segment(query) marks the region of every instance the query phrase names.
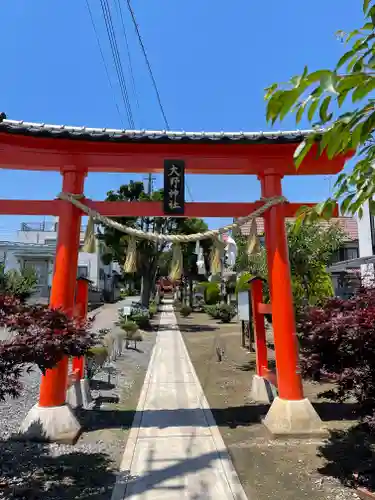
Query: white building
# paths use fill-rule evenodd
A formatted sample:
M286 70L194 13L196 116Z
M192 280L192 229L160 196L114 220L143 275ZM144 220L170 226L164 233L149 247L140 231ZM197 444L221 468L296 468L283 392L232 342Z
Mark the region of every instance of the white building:
M370 212L368 203L365 203L363 207L363 214L362 218L357 217L358 222L359 244L359 256L362 260L361 265L361 274L363 279L369 278L373 281L374 277L374 265L372 257L375 255L375 229L374 216Z
M0 242L0 262L5 263L5 269L20 269L24 267L33 267L38 273L38 295L42 297L48 297L52 283L57 237L57 221L52 222L28 223L22 223L20 229L17 233L17 240L13 242L6 241ZM121 271L117 263L104 265L101 258L100 244L96 241L96 252L92 254L84 252L79 252L78 261L78 276L88 278L91 282L91 290L106 296L110 300L116 299L118 294L116 285ZM84 240L85 228L82 228L80 237L82 246Z

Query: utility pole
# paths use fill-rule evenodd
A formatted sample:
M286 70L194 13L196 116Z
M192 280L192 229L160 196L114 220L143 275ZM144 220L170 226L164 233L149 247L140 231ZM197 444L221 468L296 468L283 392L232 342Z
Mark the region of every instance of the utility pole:
M153 184L156 179L155 178L150 172L149 175L142 180L147 181L147 193L150 197L153 191Z
M147 181L147 195L148 195L150 199L153 191L153 182L156 180L154 176L150 173L142 180ZM149 232L150 222L150 220L147 216L146 218L146 232Z

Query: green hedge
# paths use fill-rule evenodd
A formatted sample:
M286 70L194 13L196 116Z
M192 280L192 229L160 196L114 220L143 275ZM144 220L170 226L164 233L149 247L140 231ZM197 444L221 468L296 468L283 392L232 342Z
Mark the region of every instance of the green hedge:
M208 305L212 305L217 304L220 300L220 291L219 284L217 283L208 283L204 291L204 295L205 303Z

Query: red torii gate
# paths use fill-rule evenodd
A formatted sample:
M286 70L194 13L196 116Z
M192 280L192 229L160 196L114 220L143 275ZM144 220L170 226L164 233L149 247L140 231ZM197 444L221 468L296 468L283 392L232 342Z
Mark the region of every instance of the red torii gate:
M84 195L84 180L89 172L162 173L165 159L185 160L186 172L192 174L237 174L256 175L261 182L262 198L282 196L282 178L286 175L336 174L342 170L348 156L341 156L329 161L325 155L318 158L317 147L312 149L297 172L293 163L293 154L297 145L308 135L310 131L259 133L232 133L141 131L87 128L39 124L4 119L0 124L0 168L42 171L59 171L62 176L62 192ZM298 367L298 357L289 263L284 218L293 216L304 203L289 203L274 206L264 214L266 243L271 295L279 396L273 403L264 422L273 434L304 434L322 431L322 423L309 401L304 399L301 378ZM68 202L56 199L51 201L33 200L0 200L0 215L51 215L59 217L58 234L55 265L50 302L50 307L61 308L68 314L73 314L81 220L81 211ZM74 441L80 432L80 426L66 402L68 360L64 359L56 368L48 371L41 381L39 402L29 413L21 427L21 432L26 436L59 441ZM186 203L185 217L235 217L246 216L261 205L262 201L253 203ZM106 216L164 216L162 204L158 202L131 203L125 202L99 202L85 199L84 203Z

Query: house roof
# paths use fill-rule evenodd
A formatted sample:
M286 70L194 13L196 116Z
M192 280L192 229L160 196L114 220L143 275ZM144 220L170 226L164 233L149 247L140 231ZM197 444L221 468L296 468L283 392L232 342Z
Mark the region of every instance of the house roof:
M333 218L328 221L321 221L320 224L322 228L330 226L328 225L338 224L341 228L347 237L346 241L354 241L358 240L358 226L356 218L346 217L339 217L337 218ZM257 231L258 235L262 235L264 232L264 218L256 218ZM247 236L250 232L251 222L245 223L240 229L241 234ZM295 218L286 218L286 222L294 222Z
M332 265L327 270L332 273L351 272L355 272L360 271L361 265L375 264L375 256L370 256L366 257L361 257L354 259L339 262Z
M291 143L299 143L315 130L308 130L281 131L267 132L245 132L241 131L229 132L220 131L214 132L194 131L138 130L103 128L94 128L82 126L58 125L12 120L7 120L5 113L0 113L0 133L4 133L53 138L59 138L81 140L117 142L153 142L162 143L174 141L183 142L192 142L197 141L207 143L213 142L220 143L225 143L234 141L238 143L255 143L259 144L272 143L278 144Z
M28 256L53 257L55 254L56 248L56 244L45 244L29 243L13 241L0 241L0 250L5 251L10 250L17 256L30 257Z
M35 250L42 249L51 249L55 250L56 248L56 244L40 243L21 242L15 241L0 241L0 247L14 248L27 249L37 249Z

